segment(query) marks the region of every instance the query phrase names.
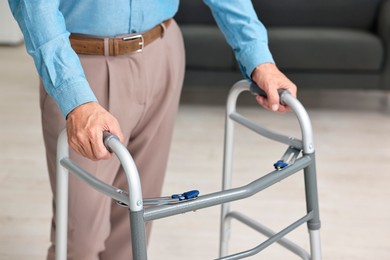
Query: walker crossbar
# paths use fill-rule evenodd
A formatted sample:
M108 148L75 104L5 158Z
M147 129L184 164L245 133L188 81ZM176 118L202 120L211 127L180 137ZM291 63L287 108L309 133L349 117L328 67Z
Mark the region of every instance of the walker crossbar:
M292 137L288 137L284 135L279 134L262 127L259 125L248 119L237 112L232 112L229 117L236 122L239 123L244 126L265 137L278 142L283 143L298 149L302 149L302 141L296 139Z
M297 221L296 225L291 225L286 228L286 232L282 233L283 231L279 232L280 236L277 236L277 233L265 226L258 222L251 219L240 213L235 211L230 211L226 217L235 219L257 231L270 238L274 236L274 240L268 239L270 240L267 245L267 240L258 246L254 248L243 253L248 255L253 252L254 255L259 252L272 243L275 242L281 245L295 254L306 260L310 259L310 255L302 248L289 240L283 237L286 234L291 231L296 227L308 221L312 216L312 212L309 213L298 221ZM240 255L239 253L235 256Z
M290 106L296 114L301 127L303 141L273 132L258 125L242 116L235 111L235 106L238 95L244 91L248 91L254 85L247 81L240 81L234 85L228 97L225 135L223 185L222 190L173 204L163 205L158 205L144 209L140 182L137 169L131 156L118 139L106 133L104 141L107 148L117 155L124 169L129 184L129 193L107 184L101 181L77 165L69 159L66 132L61 133L58 141L57 162L57 213L56 260L66 260L67 224L67 214L68 170L73 173L95 189L109 196L121 204L129 207L133 256L134 260L147 260L145 232L145 222L217 205L221 205L221 220L220 259L240 259L258 253L271 244L277 242L303 259L312 259L317 260L321 259L319 232L320 227L316 181L314 148L310 121L305 110L299 102L287 92L281 92L281 102ZM230 211L230 202L247 198L300 171L304 171L307 210L307 214L303 217L277 233L237 212ZM302 155L291 164L279 170L275 170L243 186L232 188L231 181L233 141L233 121L241 124L261 135L273 140L303 151ZM242 222L270 238L256 247L242 252L227 256L227 249L228 235L230 228L230 222L232 218ZM285 235L306 222L310 231L311 255L301 248L285 238Z
M254 255L260 252L264 249L269 246L273 243L278 242L285 247L294 253L296 253L304 259L311 259L306 257L309 254L298 246L291 242L290 241L289 247L284 246L287 244L278 241L286 235L301 225L312 219L313 212L309 212L309 213L300 219L290 225L281 231L277 233L270 236L269 239L252 249L247 250L242 252L227 256L219 258L217 260L233 260L240 259ZM255 224L250 222L254 220L248 218L244 219L244 215L239 216L229 213L227 217L235 218L239 220L243 223L249 226ZM256 230L261 233L265 231L258 228Z

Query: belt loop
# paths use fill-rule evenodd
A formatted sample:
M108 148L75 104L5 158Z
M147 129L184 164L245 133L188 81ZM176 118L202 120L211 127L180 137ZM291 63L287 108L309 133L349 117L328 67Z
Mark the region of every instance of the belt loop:
M161 36L159 37L163 38L166 30L166 25L164 23L160 23L161 31Z
M109 38L104 38L104 56L109 56L110 52L109 54L110 47L109 49Z
M114 40L114 38L109 38L109 56L115 56Z
M111 56L116 56L120 54L119 49L119 43L120 39L116 38L114 38L112 39L113 55Z

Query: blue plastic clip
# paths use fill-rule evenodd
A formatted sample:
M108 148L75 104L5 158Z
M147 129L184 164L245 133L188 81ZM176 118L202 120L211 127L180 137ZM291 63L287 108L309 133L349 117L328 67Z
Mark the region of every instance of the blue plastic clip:
M170 197L173 199L178 199L180 201L192 199L198 197L199 193L199 191L197 190L193 190L191 191L185 192L181 194L174 194Z
M274 166L276 170L280 170L286 167L287 165L288 167L288 163L284 162L284 160L279 160L272 166Z

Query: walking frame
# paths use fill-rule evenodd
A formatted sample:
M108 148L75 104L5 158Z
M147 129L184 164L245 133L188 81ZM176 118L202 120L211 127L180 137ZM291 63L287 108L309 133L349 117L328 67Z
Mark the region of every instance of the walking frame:
M145 222L163 218L212 206L221 205L220 241L219 259L229 260L245 258L256 254L275 242L304 259L321 260L320 226L315 159L315 153L311 123L308 115L301 103L286 90L279 91L281 104L288 105L296 115L301 128L302 140L286 136L269 130L243 116L236 111L236 105L238 97L243 91L250 91L257 95L265 95L255 84L246 80L241 80L234 85L230 91L227 102L224 149L223 185L221 191L199 196L197 190L164 198L143 199L137 167L128 151L115 136L104 132L104 142L108 150L116 154L123 167L128 183L128 193L101 181L75 164L69 159L69 155L66 132L62 132L58 138L57 155L56 201L57 207L56 221L57 225L56 238L56 260L65 260L67 256L68 184L68 171L76 175L97 190L111 197L119 203L129 208L133 256L134 260L147 260L147 251L145 231ZM303 170L304 176L307 214L279 232L275 232L238 212L230 210L230 202L247 198L288 177ZM231 182L232 176L233 146L234 124L240 124L267 138L288 145L287 152L275 165L275 170L263 176L244 186L233 188ZM236 219L269 238L266 241L255 247L246 251L228 255L228 243L231 219ZM310 254L302 248L285 237L283 237L306 222L309 231L310 249ZM144 205L155 205L145 209Z

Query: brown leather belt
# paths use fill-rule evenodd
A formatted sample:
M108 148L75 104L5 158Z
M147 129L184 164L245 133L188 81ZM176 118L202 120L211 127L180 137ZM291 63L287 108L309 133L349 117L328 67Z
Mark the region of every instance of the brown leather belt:
M158 38L162 37L164 33L165 28L167 28L171 22L172 19L168 19L162 23L143 33L139 34L134 34L128 35L112 38L99 38L76 34L71 34L70 39L71 45L75 52L79 54L95 55L99 55L114 56L137 52L142 52L143 48Z

